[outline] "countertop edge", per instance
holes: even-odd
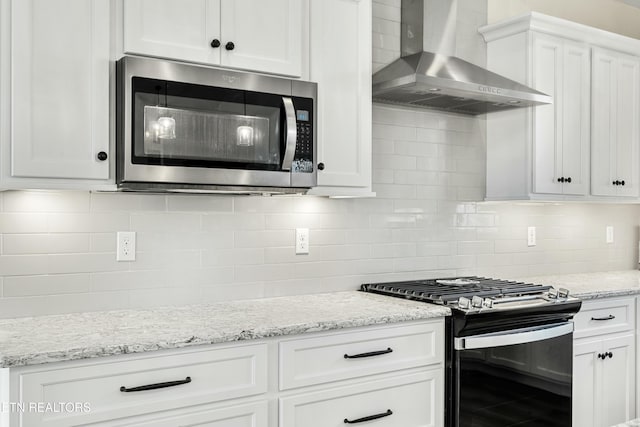
[[[357,318],[334,322],[329,321],[305,324],[294,324],[262,329],[242,330],[238,332],[216,334],[208,337],[199,337],[193,336],[184,341],[168,342],[151,341],[147,343],[115,345],[103,347],[90,347],[70,348],[63,351],[55,351],[36,354],[27,354],[19,356],[10,356],[0,355],[0,368],[15,368],[61,362],[75,361],[129,354],[140,354],[163,350],[190,348],[198,346],[246,341],[330,331],[370,326],[374,326],[432,319],[450,316],[452,311],[446,307],[432,306],[426,311],[415,311],[400,315],[391,315],[369,318]]]

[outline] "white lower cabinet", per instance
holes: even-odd
[[[0,401],[23,403],[28,410],[30,405],[67,403],[81,405],[73,410],[33,410],[0,412],[0,427],[71,427],[91,425],[97,427],[165,427],[188,426],[229,427],[289,427],[338,426],[350,421],[379,415],[375,427],[443,427],[444,402],[444,319],[364,327],[344,330],[130,355],[20,367],[0,370]]]
[[[366,422],[367,419],[375,422],[375,427],[430,427],[441,426],[443,422],[443,371],[438,369],[407,375],[399,375],[392,378],[297,395],[280,399],[280,427],[336,427],[349,423]]]
[[[635,318],[635,301],[632,297],[623,299],[601,300],[583,303],[583,308],[575,320],[576,328],[574,346],[573,389],[573,427],[609,427],[636,418],[636,387],[635,324],[626,321]],[[607,332],[608,328],[620,331],[612,333]]]
[[[266,400],[254,403],[249,403],[241,405],[229,407],[210,409],[200,409],[193,411],[176,411],[175,413],[135,418],[117,420],[91,425],[97,427],[166,427],[187,426],[194,427],[198,426],[215,427],[268,427],[268,405]]]

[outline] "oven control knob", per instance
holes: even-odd
[[[549,299],[557,299],[558,297],[558,292],[556,289],[552,288],[548,291],[547,295]]]
[[[485,298],[483,301],[483,306],[486,308],[493,308],[494,300],[490,298]]]
[[[465,297],[460,297],[458,300],[458,307],[461,309],[469,309],[471,306],[471,300]]]
[[[558,293],[558,297],[567,299],[569,295],[569,290],[565,288],[559,288]]]
[[[472,301],[472,306],[476,308],[482,308],[483,304],[483,298],[478,296],[473,296]]]

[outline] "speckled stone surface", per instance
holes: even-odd
[[[572,295],[580,298],[584,300],[600,298],[633,295],[640,295],[640,271],[634,270],[627,270],[625,271],[602,272],[577,274],[555,275],[518,278],[516,280],[539,284],[551,285],[557,288],[561,287],[569,289]]]
[[[634,420],[628,421],[624,423],[613,426],[611,427],[636,427],[640,426],[640,419],[636,419]]]
[[[180,307],[167,307],[150,310],[123,310],[0,320],[0,367],[13,367],[177,348],[192,346],[306,333],[380,324],[393,323],[447,316],[450,312],[449,308],[423,303],[354,291],[239,301]]]

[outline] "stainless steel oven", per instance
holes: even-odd
[[[557,290],[550,286],[472,276],[453,278],[414,280],[399,282],[364,284],[361,290],[397,297],[444,305],[451,309],[451,316],[446,318],[445,351],[445,427],[572,427],[573,324],[570,320],[580,309],[581,301],[569,295],[569,291],[561,288]]]
[[[117,182],[120,189],[135,190],[263,192],[300,192],[316,185],[316,83],[151,59],[125,57],[117,62]]]

